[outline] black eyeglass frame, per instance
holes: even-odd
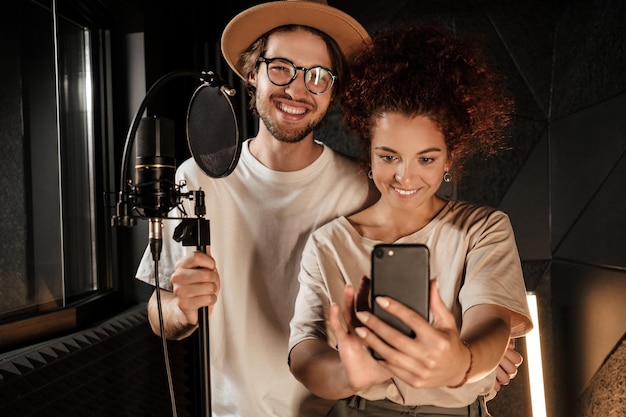
[[[268,78],[273,85],[280,86],[286,86],[292,83],[296,79],[298,70],[303,71],[304,75],[304,83],[307,90],[311,93],[317,95],[322,95],[327,93],[332,90],[333,87],[338,76],[334,75],[332,71],[326,67],[320,66],[316,66],[309,68],[301,67],[296,65],[292,62],[286,58],[278,57],[272,58],[260,57],[258,62],[264,62],[266,65],[266,71]],[[315,92],[310,89],[306,81],[306,77],[308,72],[317,69],[322,69],[328,72],[331,77],[330,83],[328,87],[325,91],[321,92]],[[277,60],[280,60],[291,65],[294,70],[290,80],[286,83],[281,84],[274,81],[271,77],[269,71],[269,66],[272,62]]]

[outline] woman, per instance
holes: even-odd
[[[373,37],[373,43],[356,57],[352,78],[342,104],[348,126],[362,138],[368,153],[370,178],[380,192],[380,199],[368,208],[348,217],[341,217],[316,230],[307,243],[302,260],[299,291],[291,323],[290,370],[307,388],[320,397],[338,400],[329,416],[457,415],[478,416],[486,414],[485,400],[492,396],[497,365],[507,349],[508,339],[525,335],[532,327],[525,296],[525,287],[512,228],[507,214],[489,207],[441,198],[437,193],[442,184],[461,177],[466,160],[475,154],[492,155],[503,148],[505,131],[513,105],[498,75],[489,67],[480,49],[450,32],[434,26],[416,26],[379,33]],[[404,322],[417,336],[413,338],[393,329],[361,306],[368,287],[371,250],[376,243],[420,243],[429,246],[431,279],[429,320],[388,297],[377,297],[378,305]],[[385,360],[374,360],[370,351],[375,350]]]

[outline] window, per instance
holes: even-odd
[[[2,209],[0,260],[0,351],[28,340],[75,327],[77,322],[75,306],[115,289],[111,271],[112,235],[108,222],[104,194],[113,189],[109,131],[110,115],[108,108],[108,32],[83,19],[69,0],[54,0],[47,4],[31,1],[16,1],[13,13],[2,13],[0,33],[0,137],[5,148],[0,157]],[[31,326],[17,326],[19,320],[30,320]]]

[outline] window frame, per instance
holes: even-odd
[[[56,130],[59,184],[58,208],[62,218],[59,228],[61,247],[62,293],[60,301],[55,299],[46,306],[35,305],[0,316],[0,354],[57,336],[68,334],[115,314],[134,301],[128,298],[134,289],[117,279],[121,268],[118,264],[119,236],[124,237],[126,232],[119,232],[110,225],[111,198],[115,193],[118,146],[115,140],[113,116],[113,61],[112,32],[110,28],[111,15],[96,4],[88,10],[73,0],[52,0],[48,3],[35,1],[20,3],[13,17],[20,21],[16,25],[28,30],[29,6],[50,13],[51,29],[42,42],[54,42],[54,77],[56,81]],[[84,145],[89,161],[83,165],[76,163],[87,179],[89,198],[86,226],[91,230],[77,240],[63,223],[74,220],[66,218],[63,205],[71,204],[74,196],[62,194],[64,181],[66,190],[73,182],[77,170],[65,171],[75,149],[67,128],[68,95],[77,92],[76,85],[63,84],[60,67],[70,54],[63,50],[61,25],[71,25],[85,32],[85,44],[90,52],[87,62],[90,69],[84,77],[90,77],[93,88],[83,98],[93,98],[84,113],[91,121]],[[67,248],[80,249],[80,244],[85,244],[87,255],[78,260],[87,262],[87,277],[82,273],[74,273],[74,277],[69,276],[67,265],[77,259]],[[33,256],[27,256],[26,281],[40,280],[34,273]],[[24,142],[29,141],[30,126],[38,121],[22,117]],[[23,80],[22,99],[26,93],[36,100],[36,95],[25,90],[41,80]],[[69,280],[84,280],[76,293],[67,292]],[[26,226],[31,240],[27,245],[33,246],[31,237],[37,232],[30,216]],[[35,192],[24,182],[26,194]],[[26,51],[19,50],[20,58]],[[32,196],[26,199],[34,204]],[[34,171],[35,167],[24,167]],[[80,216],[82,208],[76,210]],[[70,176],[69,181],[63,176]]]

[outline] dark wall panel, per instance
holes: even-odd
[[[0,38],[0,77],[8,82],[0,83],[0,127],[0,142],[4,148],[0,156],[0,189],[3,196],[11,196],[12,200],[11,204],[3,204],[0,210],[0,235],[8,238],[0,239],[0,250],[3,255],[0,259],[0,286],[4,288],[11,287],[12,291],[5,291],[0,299],[0,312],[8,312],[23,306],[32,296],[33,290],[28,271],[29,239],[27,227],[28,222],[27,199],[28,167],[24,165],[28,157],[28,149],[23,133],[23,120],[20,76],[21,66],[18,47],[19,40],[17,35],[6,30]]]
[[[626,297],[626,272],[567,262],[555,261],[552,267],[552,290],[555,321],[560,324],[555,328],[556,337],[555,355],[562,364],[557,380],[563,382],[563,399],[574,398],[580,394],[620,341],[625,333],[626,311],[624,304]],[[626,379],[626,375],[622,374],[615,382],[616,386],[622,386]]]
[[[557,22],[555,43],[554,70],[552,88],[552,118],[556,120],[624,93],[626,89],[626,38],[625,34],[626,16],[626,2],[610,0],[571,0],[561,2],[558,11],[560,16]]]
[[[571,252],[572,246],[579,245],[588,252],[582,256],[584,260],[603,265],[626,266],[626,259],[622,256],[626,251],[626,239],[620,234],[616,234],[617,230],[624,230],[625,217],[623,192],[626,181],[626,177],[622,168],[626,147],[626,94],[600,103],[553,122],[551,126],[551,151],[550,155],[552,194],[552,246],[556,256],[569,257],[558,248],[566,244]],[[579,240],[582,232],[576,232],[575,238],[570,235],[574,228],[585,228],[589,234],[590,240]],[[610,252],[601,254],[594,260],[596,251],[604,252],[607,248]],[[614,259],[607,265],[607,257]],[[581,220],[581,216],[585,217],[587,221]],[[600,243],[604,242],[612,248]]]
[[[100,417],[167,417],[173,415],[160,339],[152,333],[146,319],[145,305],[141,305],[88,330],[47,342],[33,348],[14,352],[0,361],[0,415],[4,417],[71,416]],[[169,342],[169,359],[172,370],[174,399],[179,417],[194,416],[194,405],[191,401],[191,387],[189,367],[193,361],[188,344],[180,342]]]
[[[549,206],[549,190],[548,139],[547,135],[540,135],[540,139],[520,169],[502,201],[500,208],[509,214],[515,233],[519,252],[522,259],[527,260],[544,260],[551,259],[550,243],[550,222],[549,211],[545,209]]]
[[[626,233],[626,201],[624,197],[626,181],[626,160],[622,149],[622,157],[617,161],[605,161],[606,166],[613,162],[614,166],[609,166],[610,171],[599,185],[567,232],[554,255],[561,259],[571,259],[587,264],[623,269],[626,269],[626,241],[623,237]]]

